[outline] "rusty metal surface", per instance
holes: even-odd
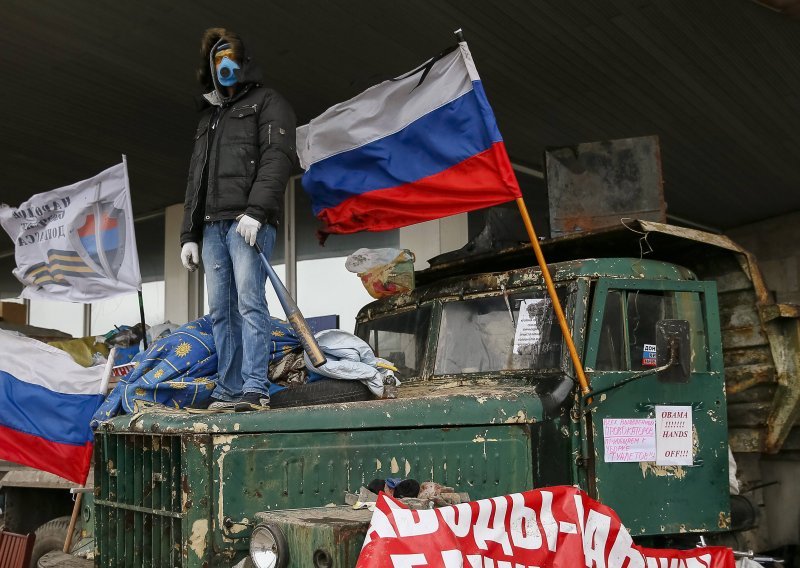
[[[548,149],[545,153],[546,172],[550,209],[550,233],[553,237],[568,233],[590,231],[594,229],[618,225],[620,218],[641,219],[664,222],[666,218],[666,206],[664,201],[659,142],[657,136],[641,137],[579,144],[575,146]]]
[[[498,293],[504,286],[508,291],[515,287],[544,286],[544,279],[529,247],[526,254],[531,258],[531,263],[504,268],[504,272],[496,271],[496,266],[483,264],[475,267],[481,272],[462,276],[463,265],[459,262],[454,263],[453,270],[437,270],[438,278],[426,281],[426,286],[417,288],[409,293],[401,294],[373,302],[361,309],[357,317],[358,322],[386,313],[395,313],[400,309],[415,309],[420,305],[434,299],[484,293]],[[640,261],[636,266],[636,271],[632,271],[630,260],[625,258],[592,258],[588,256],[581,260],[569,260],[548,265],[553,283],[570,282],[582,277],[595,278],[603,277],[618,278],[649,278],[679,280],[696,279],[689,270],[662,262],[648,259]],[[510,253],[514,255],[515,248]]]
[[[698,269],[699,276],[718,280],[723,327],[723,345],[727,352],[740,352],[768,347],[772,359],[758,366],[747,365],[725,368],[732,394],[739,394],[751,389],[759,388],[752,398],[729,406],[729,415],[732,424],[764,429],[764,433],[752,435],[751,439],[759,439],[762,444],[757,450],[777,454],[794,427],[800,413],[800,307],[774,303],[755,256],[727,237],[698,231],[642,222],[642,230],[665,232],[675,235],[681,234],[698,242],[703,242],[737,254],[727,260],[727,268],[714,274],[705,275]],[[762,385],[775,385],[770,389],[764,389]],[[754,448],[751,443],[748,447],[751,452]]]
[[[536,422],[542,418],[543,409],[536,391],[536,383],[511,378],[511,372],[508,380],[496,379],[490,381],[447,379],[407,383],[400,386],[397,398],[271,410],[267,412],[224,413],[155,410],[117,417],[101,424],[99,431],[148,432],[163,434],[206,434],[216,432],[290,432],[376,428],[385,427],[387,418],[391,417],[393,428],[433,426],[443,427],[463,424],[463,412],[467,412],[478,402],[481,409],[480,423],[495,424],[514,422]]]
[[[800,417],[800,320],[795,316],[775,318],[766,324],[776,364],[777,376],[777,388],[767,420],[767,433],[765,441],[765,448],[768,453],[775,453],[779,451]]]
[[[193,527],[193,516],[200,507],[191,502],[191,491],[200,489],[203,469],[196,468],[189,484],[185,473],[190,470],[191,460],[196,458],[197,451],[186,453],[187,446],[194,446],[193,437],[128,435],[115,436],[98,434],[95,445],[95,523],[96,565],[101,568],[122,568],[142,566],[155,566],[184,567],[191,551],[198,557],[206,551],[199,539],[189,535],[188,527]]]
[[[252,521],[258,512],[342,504],[346,492],[354,493],[375,478],[400,477],[434,481],[469,493],[472,498],[479,499],[511,493],[531,486],[533,481],[530,430],[528,424],[511,424],[433,428],[353,430],[288,433],[270,433],[263,435],[225,433],[213,436],[213,444],[208,453],[211,469],[212,521],[215,529],[211,535],[213,550],[245,550],[252,530]],[[461,413],[464,425],[481,421],[482,405],[476,402],[471,409]]]
[[[761,316],[766,322],[780,317],[793,318],[800,318],[800,306],[793,304],[784,304],[775,304],[764,306],[761,311]]]
[[[344,491],[354,492],[372,478],[399,475],[438,480],[485,498],[532,486],[529,424],[541,418],[540,404],[532,386],[508,383],[503,387],[480,382],[439,381],[432,396],[398,399],[370,408],[366,402],[281,411],[207,414],[154,412],[135,422],[144,430],[98,431],[96,444],[99,476],[96,505],[98,567],[154,565],[194,567],[233,565],[245,550],[256,511],[318,506],[342,502]],[[426,424],[445,424],[451,426],[427,428]],[[284,420],[296,417],[293,427]],[[419,386],[417,393],[432,392]],[[368,414],[375,419],[366,427]]]
[[[101,496],[100,506],[142,525],[168,516],[169,538],[151,536],[150,548],[161,550],[163,559],[178,554],[190,565],[216,556],[227,562],[242,555],[253,516],[267,507],[313,506],[336,501],[339,495],[374,476],[423,471],[438,479],[464,472],[468,484],[503,492],[533,479],[528,452],[533,447],[575,452],[566,442],[544,445],[530,431],[547,422],[533,382],[510,376],[492,380],[463,380],[459,377],[409,383],[401,387],[399,399],[317,406],[312,410],[297,408],[260,413],[220,414],[177,412],[153,412],[117,418],[107,424],[99,439],[133,472],[142,471],[141,490],[154,479],[155,467],[138,458],[137,447],[148,448],[145,436],[180,434],[181,471],[192,473],[182,477],[180,509],[152,512],[138,500],[136,476],[124,499]],[[703,294],[716,305],[715,290],[719,288],[721,331],[716,318],[705,315],[716,359],[714,377],[721,383],[722,358],[729,367],[731,444],[735,451],[761,452],[770,448],[770,436],[778,433],[794,445],[791,428],[797,416],[792,396],[792,361],[785,358],[787,353],[796,355],[800,332],[793,308],[772,305],[754,259],[726,237],[642,221],[623,231],[604,230],[601,237],[631,241],[638,249],[644,237],[659,260],[614,257],[565,262],[554,265],[554,280],[583,283],[587,293],[591,280],[604,276],[626,281],[632,288],[642,288],[642,278],[657,287],[703,286]],[[616,487],[609,476],[597,476],[595,486],[603,496],[630,495],[629,487],[649,488],[643,493],[663,500],[663,487],[692,483],[706,492],[727,460],[725,411],[720,383],[717,394],[706,387],[700,397],[683,393],[686,400],[702,400],[696,418],[706,454],[693,467],[670,470],[651,468],[631,471]],[[527,267],[512,271],[452,278],[410,293],[371,304],[360,318],[407,310],[444,297],[457,298],[498,293],[498,289],[542,285],[539,269]],[[678,522],[678,508],[700,501],[688,492],[660,508],[662,532],[723,529],[698,515],[685,524]],[[627,387],[634,400],[669,399],[653,380]],[[115,539],[121,552],[138,545],[123,532],[112,533],[111,515],[105,517],[106,544]],[[604,402],[608,416],[624,416],[639,411],[629,399]],[[510,480],[483,467],[513,457],[512,471],[525,479]],[[624,504],[618,505],[641,531],[650,532],[650,521],[639,509],[625,511]],[[724,515],[725,499],[716,498],[703,509]],[[717,494],[727,497],[726,484],[715,488]],[[111,445],[112,431],[122,432]],[[553,439],[560,431],[546,431]],[[110,558],[100,565],[114,565]]]
[[[367,509],[355,511],[348,507],[326,507],[259,513],[255,515],[258,521],[277,526],[286,538],[288,546],[288,553],[291,566],[316,566],[320,565],[342,567],[354,566],[356,562],[370,523],[372,513]],[[316,551],[323,551],[329,555],[330,561],[326,563],[315,562],[314,558]]]
[[[312,526],[322,523],[340,524],[361,523],[369,524],[372,516],[372,511],[365,509],[354,510],[351,506],[336,506],[334,507],[317,507],[288,510],[259,512],[254,515],[258,522],[274,522],[285,521],[307,526]]]
[[[615,225],[579,233],[564,234],[541,241],[540,245],[548,264],[592,258],[628,257],[639,258],[644,256],[650,259],[672,262],[682,258],[687,251],[702,254],[703,247],[697,248],[698,244],[745,254],[747,253],[727,236],[656,222],[640,220],[628,220],[623,223],[618,220]],[[415,273],[415,281],[421,285],[456,276],[514,269],[537,264],[530,246],[526,244],[481,254],[468,258],[461,258],[439,263],[432,263],[430,268]]]

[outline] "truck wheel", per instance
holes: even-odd
[[[271,396],[270,408],[281,408],[347,402],[361,401],[373,398],[371,391],[362,383],[356,380],[325,379],[285,389]]]
[[[31,557],[30,568],[36,568],[38,564],[39,559],[47,553],[55,550],[62,551],[64,545],[71,517],[67,516],[57,518],[47,522],[42,525],[35,531],[36,537]],[[76,524],[73,534],[73,544],[80,533]]]

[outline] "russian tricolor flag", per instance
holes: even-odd
[[[386,230],[496,205],[522,196],[494,117],[466,43],[462,42],[457,47],[431,60],[404,76],[376,85],[352,99],[334,106],[297,131],[299,158],[306,172],[302,179],[303,187],[310,196],[314,213],[324,224],[326,233],[345,233]]]
[[[79,365],[65,352],[36,340],[0,330],[0,437],[0,458],[50,472],[81,485],[85,484],[92,456],[93,440],[90,420],[104,398],[101,393],[104,366],[85,368]]]

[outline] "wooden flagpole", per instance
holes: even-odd
[[[518,197],[516,200],[535,255],[539,264],[549,294],[563,335],[566,341],[571,359],[577,375],[581,390],[584,395],[589,394],[590,389],[567,322],[553,283],[526,206],[522,197]]]
[[[67,533],[62,552],[69,554],[72,544],[72,538],[77,519],[80,513],[81,509],[82,497],[84,488],[80,488],[75,498],[73,509],[67,531]]]

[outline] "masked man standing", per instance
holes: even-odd
[[[269,405],[268,360],[271,330],[265,293],[266,273],[254,246],[256,241],[269,259],[276,237],[276,226],[282,213],[284,191],[295,160],[295,115],[287,101],[275,91],[263,86],[260,70],[252,63],[239,36],[224,28],[212,28],[205,31],[201,46],[202,62],[197,76],[204,89],[202,116],[195,134],[184,207],[185,211],[181,235],[181,259],[186,269],[195,270],[200,261],[199,246],[201,240],[215,344],[217,349],[219,376],[211,408],[244,411],[266,409]]]

